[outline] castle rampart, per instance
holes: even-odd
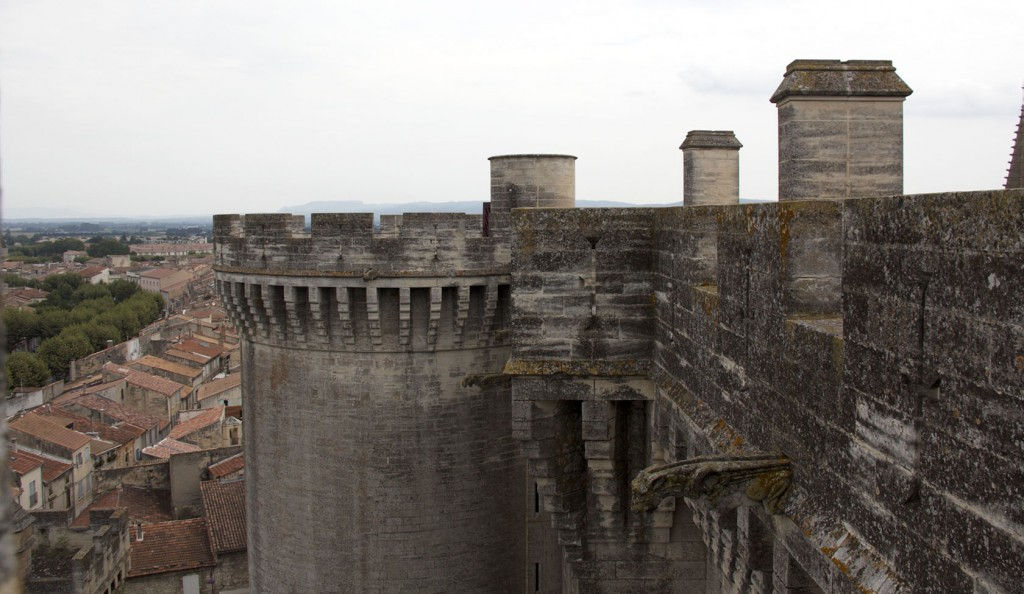
[[[1021,348],[1020,260],[1024,254],[1024,191],[996,191],[831,201],[800,201],[772,204],[594,211],[517,210],[513,270],[515,348],[510,365],[518,436],[524,440],[550,510],[569,526],[559,536],[583,588],[604,589],[606,567],[620,567],[642,541],[649,552],[631,575],[633,588],[683,587],[670,572],[652,569],[668,557],[685,567],[683,537],[672,536],[677,523],[690,521],[669,503],[648,516],[625,511],[629,494],[599,469],[630,473],[635,467],[712,453],[783,451],[793,465],[793,489],[781,515],[755,507],[720,510],[702,500],[688,500],[714,568],[707,580],[738,591],[776,591],[801,584],[826,591],[970,591],[976,588],[1013,590],[1023,556],[1018,456]],[[597,309],[573,316],[530,296],[561,295],[564,304],[596,295]],[[596,228],[616,237],[622,249],[584,258]],[[594,286],[571,282],[580,277],[602,279]],[[655,331],[624,332],[621,320],[631,329],[654,325]],[[623,270],[633,271],[632,282],[617,284]],[[639,451],[623,446],[624,434]],[[646,299],[655,307],[632,306]]]
[[[219,215],[214,228],[218,288],[242,338],[248,464],[249,554],[254,589],[600,592],[1016,592],[1024,554],[1022,370],[1024,365],[1024,307],[1020,298],[1024,252],[1024,190],[902,196],[902,101],[910,92],[888,61],[794,61],[778,90],[780,203],[730,204],[733,194],[735,135],[694,131],[690,158],[716,161],[683,208],[574,209],[574,156],[520,155],[491,158],[491,209],[480,216],[420,214],[383,217],[375,231],[371,215],[314,215],[309,231],[292,215]]]

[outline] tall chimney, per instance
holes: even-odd
[[[770,99],[778,107],[779,200],[834,200],[855,197],[903,194],[903,144],[902,103],[913,92],[896,73],[890,60],[796,60],[788,65],[783,81]]]
[[[679,149],[683,151],[684,171],[684,205],[727,204],[738,204],[739,188],[739,170],[738,153],[742,145],[731,131],[692,130],[688,132]]]
[[[543,154],[490,156],[491,184],[489,226],[492,235],[498,236],[507,232],[509,225],[509,212],[512,208],[525,207],[548,207],[571,208],[575,206],[575,156]]]

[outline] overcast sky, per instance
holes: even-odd
[[[5,214],[162,215],[268,211],[313,200],[415,201],[487,200],[490,154],[548,152],[577,154],[577,198],[655,203],[681,200],[681,141],[688,129],[733,129],[741,142],[741,197],[775,199],[777,138],[775,107],[768,100],[790,61],[797,58],[891,59],[914,93],[905,104],[905,189],[908,193],[993,188],[1002,185],[1021,102],[1024,56],[1020,41],[1024,2],[940,2],[848,1],[844,3],[650,0],[632,2],[551,0],[544,2],[262,1],[10,0],[0,3],[0,144]]]

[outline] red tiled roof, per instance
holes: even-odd
[[[132,363],[144,366],[165,371],[193,379],[203,372],[199,369],[190,367],[182,364],[176,363],[150,355],[145,355]]]
[[[142,449],[144,454],[163,459],[168,459],[172,454],[200,451],[200,447],[168,437],[156,444]]]
[[[46,291],[30,287],[21,287],[6,290],[6,296],[9,298],[19,298],[27,300],[38,299],[44,299],[48,296],[48,292]]]
[[[244,455],[240,453],[209,466],[208,469],[213,478],[219,478],[240,470],[244,468]]]
[[[71,527],[87,527],[89,523],[89,510],[106,510],[118,508],[125,508],[129,520],[149,522],[160,522],[173,520],[170,490],[163,489],[152,489],[128,485],[123,485],[96,498],[72,523]]]
[[[96,276],[100,274],[108,268],[101,266],[90,266],[78,271],[76,273],[84,278],[90,278]]]
[[[156,268],[140,273],[141,277],[160,279],[168,277],[180,272],[179,269],[167,267],[159,267],[161,268]]]
[[[104,440],[93,438],[90,443],[90,454],[93,456],[98,456],[117,448],[118,444]]]
[[[225,409],[225,416],[229,416],[234,417],[240,419],[242,418],[242,406],[226,406]]]
[[[65,473],[71,470],[74,466],[70,463],[66,463],[49,457],[36,454],[18,449],[20,450],[12,450],[12,456],[16,454],[30,459],[37,460],[42,463],[42,478],[44,483],[48,483]]]
[[[177,357],[197,364],[201,367],[210,361],[211,357],[196,353],[177,349],[172,346],[165,351],[164,355]]]
[[[35,456],[27,456],[23,452],[16,450],[9,451],[10,457],[10,467],[13,472],[19,475],[24,475],[43,465],[43,461]]]
[[[61,403],[66,405],[72,403],[94,411],[100,412],[110,417],[136,426],[146,430],[155,427],[162,429],[170,423],[167,419],[147,414],[124,406],[102,397],[91,394],[82,394]]]
[[[241,382],[241,373],[233,373],[222,378],[214,380],[199,386],[197,400],[203,400],[239,386]]]
[[[203,355],[209,358],[213,358],[220,355],[225,351],[222,347],[215,345],[203,345],[200,341],[189,338],[180,340],[175,346],[177,349],[198,354]]]
[[[216,407],[195,415],[173,427],[168,435],[170,438],[177,439],[187,436],[195,432],[210,426],[222,420],[224,413],[224,407]]]
[[[137,370],[130,369],[126,378],[127,382],[133,385],[168,396],[172,396],[177,394],[184,388],[186,392],[190,389],[185,385],[163,377]]]
[[[8,423],[10,428],[49,443],[54,444],[73,452],[89,444],[90,440],[89,436],[74,430],[68,429],[55,419],[47,417],[35,412],[31,412]]]
[[[120,422],[114,425],[110,425],[75,414],[55,405],[51,410],[53,415],[63,417],[71,420],[75,430],[84,433],[96,432],[103,440],[122,445],[131,442],[145,433],[144,429],[128,423]],[[93,454],[98,453],[93,450]]]
[[[211,481],[203,481],[200,485],[207,526],[213,551],[217,554],[246,550],[245,480],[236,480],[227,482]]]
[[[131,550],[129,578],[155,574],[211,567],[216,564],[211,550],[205,520],[201,518],[145,524],[142,524],[142,541],[137,538],[137,526],[130,526]]]

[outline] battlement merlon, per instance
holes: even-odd
[[[771,103],[778,103],[792,97],[888,97],[901,99],[912,94],[912,89],[895,73],[896,69],[889,60],[802,60],[793,60],[788,66],[782,82],[770,98]]]
[[[484,235],[482,216],[459,213],[410,213],[382,218],[382,229],[375,230],[371,213],[313,213],[308,232],[302,216],[283,213],[265,214],[223,214],[214,216],[213,233],[215,264],[218,270],[243,273],[318,276],[362,276],[367,273],[385,276],[465,276],[506,273],[508,268],[509,254],[507,242]]]

